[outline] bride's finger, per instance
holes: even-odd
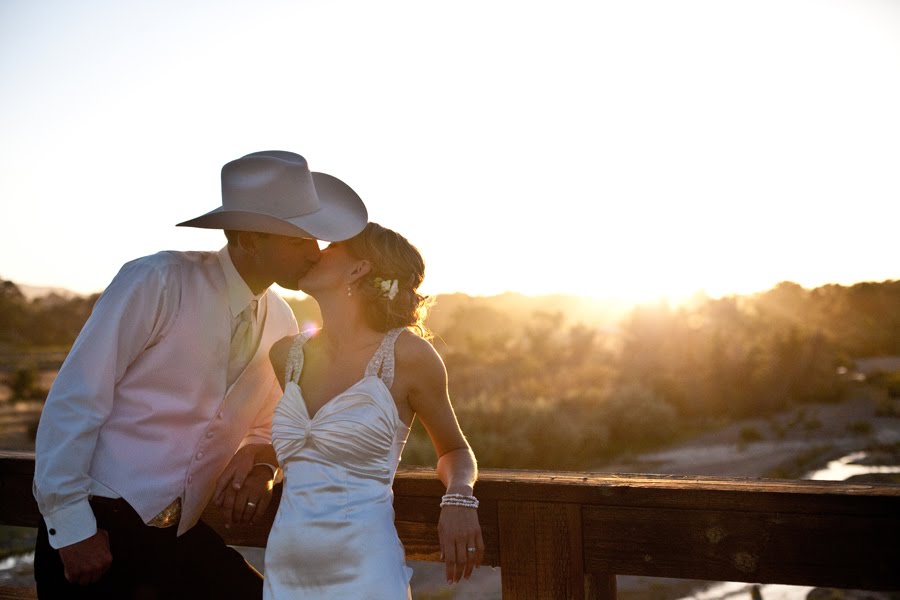
[[[244,522],[244,513],[247,508],[248,496],[248,490],[243,489],[237,492],[234,505],[232,518],[234,523],[240,523]]]
[[[467,555],[466,542],[465,538],[458,538],[455,544],[456,554],[454,581],[458,582],[464,575],[467,569],[469,559]]]
[[[485,551],[485,546],[483,541],[483,537],[480,530],[479,530],[477,534],[475,545],[477,549],[475,567],[478,568],[483,564]]]
[[[443,556],[443,560],[445,563],[445,572],[447,583],[452,584],[454,580],[456,557],[455,545],[450,541],[444,542],[442,552]]]
[[[477,546],[474,538],[467,540],[465,549],[466,553],[466,559],[465,570],[462,576],[466,579],[469,579],[472,573],[473,569],[477,564]]]
[[[249,499],[244,503],[244,507],[241,518],[241,523],[245,524],[249,523],[256,510],[256,502],[250,499]]]
[[[270,496],[264,495],[256,501],[257,505],[253,514],[250,518],[250,524],[254,524],[256,520],[262,517],[265,513],[269,504],[270,500]]]

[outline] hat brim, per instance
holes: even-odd
[[[309,237],[327,241],[342,241],[350,238],[361,232],[368,222],[367,211],[364,204],[357,194],[344,182],[328,174],[313,172],[312,177],[320,203],[320,208],[313,212],[293,217],[284,218],[257,212],[226,210],[221,207],[195,218],[176,224],[178,226],[268,233],[293,237]]]

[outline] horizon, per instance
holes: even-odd
[[[862,284],[886,284],[900,280],[900,278],[888,278],[880,280],[868,280],[845,283],[830,282],[814,286],[806,286],[790,280],[780,281],[764,289],[742,292],[713,295],[700,290],[681,298],[660,297],[643,300],[634,300],[612,297],[597,297],[565,292],[551,292],[532,294],[511,290],[488,294],[471,293],[460,290],[448,292],[430,292],[427,296],[436,297],[460,295],[476,299],[493,299],[505,296],[514,296],[532,299],[540,299],[558,297],[577,299],[600,304],[613,304],[627,307],[658,304],[669,304],[675,306],[682,306],[700,298],[715,300],[731,297],[748,297],[767,293],[783,284],[799,285],[804,290],[809,291],[832,285],[847,288]],[[85,292],[60,286],[46,285],[37,285],[6,279],[0,272],[0,280],[12,281],[27,299],[31,300],[52,294],[71,295],[82,297],[102,293],[103,289]],[[311,297],[299,291],[282,288],[276,284],[271,287],[284,299],[303,300]]]

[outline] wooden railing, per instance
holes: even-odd
[[[900,590],[900,486],[851,484],[828,482],[719,479],[678,476],[614,475],[585,473],[484,470],[476,487],[488,563],[501,568],[503,598],[551,599],[560,598],[615,598],[617,574],[763,583],[777,583],[873,590]],[[394,484],[396,524],[409,559],[438,561],[437,524],[442,488],[431,469],[401,469]],[[39,517],[32,495],[33,455],[25,453],[0,453],[0,524],[36,527]],[[230,544],[263,547],[274,515],[274,502],[264,522],[225,529],[217,510],[208,509],[204,516]]]

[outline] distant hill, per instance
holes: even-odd
[[[51,295],[55,295],[68,299],[87,295],[81,294],[65,288],[48,286],[39,286],[23,284],[16,284],[16,286],[26,299],[30,300]]]
[[[511,292],[493,296],[471,296],[464,293],[440,294],[434,296],[434,304],[429,312],[428,323],[431,328],[437,330],[446,329],[458,309],[486,309],[500,312],[514,321],[521,321],[538,312],[553,313],[562,313],[565,323],[569,325],[580,323],[593,326],[612,326],[633,308],[632,304],[623,301],[601,300],[563,294],[532,296]],[[62,287],[29,285],[15,283],[17,288],[27,300],[54,295],[67,299],[87,296]],[[310,298],[286,297],[298,320],[319,322],[321,318],[315,302]]]
[[[437,295],[433,306],[429,313],[428,324],[433,330],[446,330],[459,309],[475,310],[480,309],[495,310],[515,322],[523,322],[537,313],[561,313],[566,325],[580,324],[603,327],[612,327],[633,308],[632,304],[619,301],[603,300],[560,294],[537,296],[529,296],[517,293],[508,292],[494,296],[471,296],[461,293]]]
[[[460,324],[455,321],[471,316],[480,320],[496,315],[509,323],[526,323],[538,313],[561,314],[563,323],[568,326],[580,323],[588,326],[605,328],[613,326],[634,307],[624,302],[604,301],[560,294],[534,297],[516,293],[506,293],[494,296],[471,296],[461,293],[434,295],[434,303],[429,311],[426,325],[435,332],[443,332]],[[309,322],[320,323],[321,317],[315,301],[308,298],[286,298],[299,323]]]

